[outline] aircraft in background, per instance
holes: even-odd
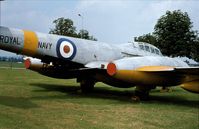
[[[135,95],[141,98],[141,99],[148,98],[149,91],[157,86],[161,86],[168,87],[180,85],[183,88],[191,92],[199,93],[199,67],[189,67],[188,64],[180,60],[163,56],[158,48],[150,44],[139,42],[128,43],[119,45],[81,39],[64,36],[60,36],[51,34],[45,34],[26,30],[22,30],[4,27],[0,27],[0,49],[40,59],[40,60],[29,59],[25,60],[25,67],[34,71],[36,71],[43,75],[55,78],[67,79],[76,78],[80,84],[82,92],[91,92],[96,82],[102,82],[116,87],[127,88],[136,86]]]

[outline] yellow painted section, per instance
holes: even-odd
[[[182,76],[179,76],[179,75],[175,73],[161,72],[162,71],[156,72],[150,72],[134,70],[119,70],[112,76],[115,78],[125,81],[133,83],[137,85],[141,85],[158,86],[164,86],[162,85],[172,86],[179,85],[184,89],[191,92],[198,93],[199,93],[199,76],[197,75],[186,75],[186,77]]]
[[[38,46],[38,39],[36,34],[35,33],[35,32],[23,30],[24,32],[24,47],[22,53],[26,55],[33,56],[37,55],[36,54],[36,53]]]
[[[161,71],[170,71],[174,70],[174,68],[169,66],[145,66],[143,67],[138,68],[135,70],[140,71],[145,71],[149,72],[152,71],[150,72]]]
[[[118,70],[116,74],[115,73],[114,77],[125,81],[131,82],[137,84],[143,83],[147,83],[148,85],[153,84],[157,82],[157,80],[160,80],[159,76],[154,77],[156,76],[154,75],[143,72],[141,72],[134,70]]]
[[[188,82],[181,85],[182,88],[188,91],[196,93],[199,93],[199,80],[195,80],[197,81]]]
[[[149,72],[133,70],[118,70],[114,76],[113,74],[113,77],[121,80],[136,84],[141,85],[157,85],[159,86],[164,85],[168,85],[173,86],[178,85],[182,83],[184,79],[181,77],[179,77],[175,74],[170,74],[162,72]]]

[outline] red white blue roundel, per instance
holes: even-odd
[[[70,40],[68,39],[62,38],[58,40],[56,49],[58,57],[63,59],[72,60],[76,54],[76,47],[74,43]]]

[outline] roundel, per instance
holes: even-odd
[[[62,38],[58,40],[56,49],[58,57],[63,59],[72,60],[76,54],[76,47],[74,43],[70,40],[63,38]]]

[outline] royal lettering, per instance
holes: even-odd
[[[22,43],[19,42],[19,38],[17,37],[12,37],[8,36],[0,35],[0,43],[11,44],[15,45],[19,45]]]

